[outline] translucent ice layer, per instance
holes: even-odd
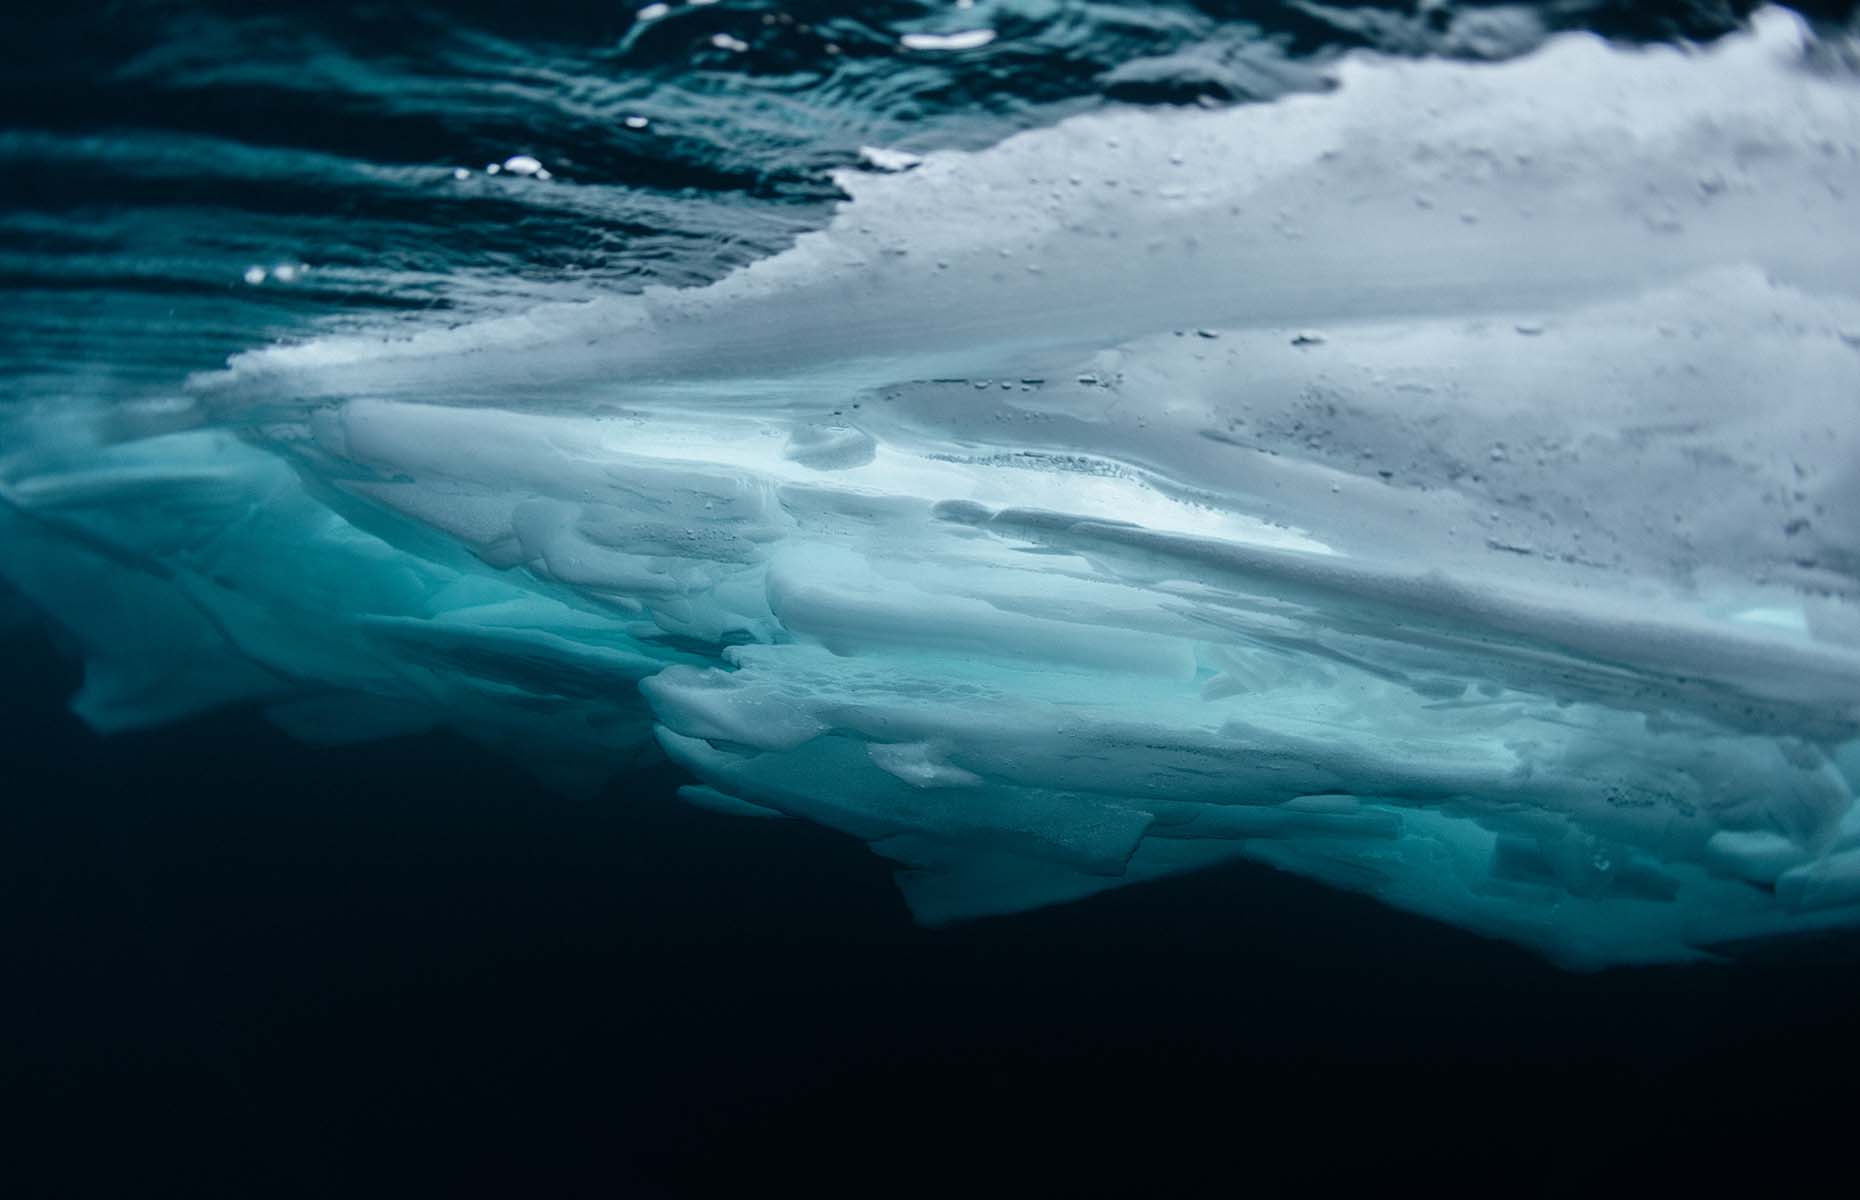
[[[562,783],[585,784],[660,752],[693,772],[692,802],[749,816],[799,815],[852,833],[895,862],[912,911],[932,923],[1043,904],[1243,856],[1587,964],[1688,958],[1743,940],[1860,922],[1860,220],[1860,84],[1790,16],[1774,12],[1709,51],[1624,50],[1578,35],[1501,66],[1347,59],[1335,91],[1223,112],[1103,113],[887,174],[849,173],[833,225],[713,286],[550,306],[399,340],[340,338],[246,354],[170,402],[43,413],[10,429],[0,476],[0,574],[72,632],[89,659],[77,711],[106,730],[252,700],[301,737],[341,741],[445,724],[498,744]]]

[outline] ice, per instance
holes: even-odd
[[[904,33],[899,40],[900,45],[908,49],[924,51],[955,51],[979,48],[993,42],[997,34],[991,29],[972,29],[943,34],[923,32]]]
[[[846,171],[847,202],[828,228],[710,287],[551,305],[414,337],[334,337],[244,354],[153,418],[79,403],[10,426],[0,473],[0,578],[67,628],[88,660],[76,710],[103,730],[153,724],[226,703],[256,703],[295,736],[334,743],[446,725],[487,741],[569,788],[666,756],[698,779],[680,795],[713,811],[801,817],[848,831],[897,864],[905,902],[932,924],[1063,901],[1240,857],[1303,874],[1584,965],[1698,958],[1733,943],[1860,922],[1860,361],[1859,84],[1815,66],[1799,19],[1771,10],[1713,49],[1619,49],[1576,35],[1501,65],[1345,59],[1334,91],[1227,110],[1107,111],[895,172]]]

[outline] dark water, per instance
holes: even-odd
[[[437,735],[334,750],[300,746],[244,711],[101,740],[62,710],[76,671],[36,625],[0,644],[0,947],[0,1082],[12,1114],[0,1128],[0,1190],[10,1195],[741,1194],[746,1190],[1201,1191],[1334,1178],[1500,1191],[1616,1190],[1639,1167],[1800,1186],[1841,1152],[1860,980],[1850,946],[1793,946],[1735,966],[1566,974],[1520,952],[1252,866],[1126,889],[1069,907],[929,933],[910,924],[885,866],[856,843],[802,824],[737,821],[679,806],[670,773],[623,778],[593,799],[559,798],[473,744]],[[1403,53],[1496,56],[1529,48],[1517,25],[1476,5],[716,3],[636,26],[629,5],[533,1],[520,5],[73,4],[0,16],[0,405],[146,394],[250,346],[364,321],[453,322],[524,298],[712,279],[821,224],[860,148],[972,146],[1103,103],[1244,104],[1323,85],[1330,55],[1363,44]],[[1536,8],[1537,29],[1585,28],[1631,40],[1708,39],[1735,27],[1747,4],[1569,0]],[[972,52],[909,52],[899,33],[986,27],[998,38]],[[514,154],[534,155],[553,179],[485,173]],[[1849,6],[1824,2],[1803,11],[1851,21]]]
[[[632,777],[585,801],[553,797],[468,742],[438,736],[313,751],[236,712],[155,733],[98,740],[58,708],[72,674],[40,639],[13,637],[4,647],[19,683],[2,698],[9,794],[0,814],[0,941],[8,950],[3,1012],[8,1161],[31,1195],[368,1194],[704,1195],[807,1186],[872,1193],[935,1186],[1102,1192],[1223,1178],[1232,1186],[1420,1179],[1456,1189],[1580,1193],[1654,1165],[1674,1177],[1763,1175],[1826,1144],[1860,1054],[1853,1009],[1860,973],[1842,947],[1793,947],[1779,962],[1570,975],[1527,954],[1261,868],[1238,866],[1035,913],[930,933],[911,925],[883,865],[856,842],[796,822],[745,822],[680,806],[665,776]]]

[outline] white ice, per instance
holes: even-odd
[[[847,173],[849,199],[828,228],[710,287],[560,304],[410,338],[334,338],[243,355],[169,405],[47,413],[10,431],[0,474],[0,575],[70,629],[89,659],[77,710],[102,729],[144,725],[230,701],[258,702],[298,736],[340,741],[444,724],[488,740],[570,787],[664,754],[696,775],[691,802],[749,816],[796,815],[850,832],[896,863],[907,903],[931,923],[1026,908],[1243,856],[1534,947],[1571,965],[1692,958],[1744,941],[1860,922],[1860,221],[1860,88],[1789,14],[1763,11],[1748,32],[1705,50],[1623,49],[1574,35],[1503,65],[1347,59],[1336,91],[1223,111],[1108,111],[889,174]]]

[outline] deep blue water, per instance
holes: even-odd
[[[1851,947],[1798,945],[1740,965],[1568,974],[1529,954],[1263,868],[1241,865],[1058,908],[931,932],[911,924],[883,863],[854,841],[798,822],[745,822],[680,805],[665,773],[625,779],[589,800],[554,797],[468,741],[438,736],[311,751],[241,712],[102,741],[59,709],[73,675],[43,640],[14,637],[4,648],[21,682],[3,695],[8,797],[0,812],[0,936],[8,961],[1,1054],[10,1106],[8,1169],[34,1195],[727,1195],[780,1186],[866,1193],[948,1187],[1104,1194],[1217,1176],[1271,1188],[1423,1178],[1454,1190],[1569,1194],[1656,1167],[1676,1178],[1758,1178],[1839,1132],[1843,1082],[1860,1063]]]
[[[911,924],[884,865],[856,842],[795,822],[744,822],[680,806],[671,770],[620,779],[594,798],[561,798],[472,744],[438,734],[332,750],[299,745],[243,710],[101,739],[63,711],[78,670],[36,619],[0,644],[0,947],[0,1085],[11,1105],[0,1160],[15,1195],[722,1194],[835,1185],[871,1194],[940,1182],[991,1195],[999,1178],[1038,1195],[1208,1174],[1225,1185],[1346,1175],[1511,1192],[1615,1187],[1634,1167],[1758,1169],[1806,1182],[1854,1068],[1860,971],[1847,944],[1786,945],[1729,966],[1565,974],[1528,954],[1247,865],[931,933]],[[150,395],[242,348],[366,321],[455,322],[524,297],[710,280],[821,225],[861,147],[972,146],[1103,103],[1231,104],[1324,86],[1328,57],[1360,44],[1411,54],[1498,55],[1527,47],[1468,34],[1471,5],[824,3],[682,5],[642,26],[627,5],[535,0],[520,6],[138,3],[62,6],[0,17],[0,405]],[[1708,39],[1735,27],[1747,4],[1572,0],[1539,6],[1541,24],[1633,40]],[[903,50],[899,34],[986,26],[998,39],[960,54]],[[546,165],[548,181],[484,170],[520,153]],[[1824,1],[1803,11],[1851,21],[1850,6]]]

